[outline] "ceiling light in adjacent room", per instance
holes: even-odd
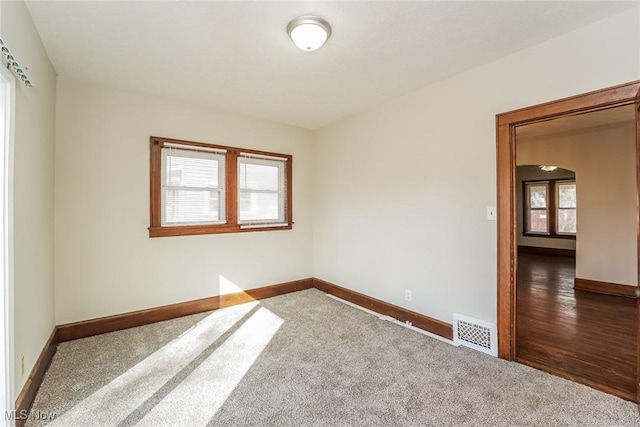
[[[542,170],[546,172],[552,172],[554,171],[559,167],[555,166],[545,165],[541,165],[540,168]]]
[[[331,35],[331,27],[328,22],[319,17],[311,16],[301,16],[292,20],[287,27],[287,32],[296,46],[302,50],[308,52],[314,51],[322,47]]]

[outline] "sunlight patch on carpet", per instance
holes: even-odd
[[[259,302],[250,302],[214,312],[203,319],[191,329],[161,348],[85,399],[50,424],[54,426],[107,425],[116,425],[141,405],[209,346],[257,306]]]
[[[174,425],[206,426],[231,394],[271,340],[283,323],[282,319],[265,308],[261,308],[230,337],[142,419],[136,426],[156,427],[159,420]]]

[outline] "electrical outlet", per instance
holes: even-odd
[[[412,299],[412,291],[407,289],[406,291],[405,289],[405,300],[407,301],[411,301]]]
[[[21,355],[20,362],[20,372],[21,376],[24,375],[25,366],[24,359],[24,355]]]

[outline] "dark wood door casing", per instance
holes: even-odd
[[[637,371],[636,382],[637,390],[636,397],[639,413],[640,411],[640,90],[639,90],[635,100],[636,120],[636,171],[638,195],[637,201],[638,217],[637,237],[638,247],[637,251],[638,261],[638,280],[635,294],[637,305],[638,324],[637,347],[637,362],[636,367]]]
[[[496,115],[497,181],[498,230],[497,243],[497,264],[498,348],[499,357],[508,360],[515,360],[516,320],[516,293],[517,251],[516,228],[515,172],[516,128],[528,124],[555,119],[563,116],[576,115],[631,104],[636,104],[636,157],[638,188],[640,189],[640,123],[640,80],[629,83],[504,113]],[[640,286],[640,222],[637,227],[638,247],[638,286]],[[640,405],[640,379],[638,385],[638,401]],[[640,298],[637,307],[640,309]],[[638,198],[640,204],[640,190]],[[640,295],[640,291],[635,294]]]

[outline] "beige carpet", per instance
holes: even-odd
[[[457,348],[350,307],[314,289],[142,327],[61,344],[35,400],[33,411],[58,413],[53,422],[30,420],[26,425],[81,426],[493,426],[639,426],[640,418],[635,404],[524,366],[500,360],[463,347]]]

